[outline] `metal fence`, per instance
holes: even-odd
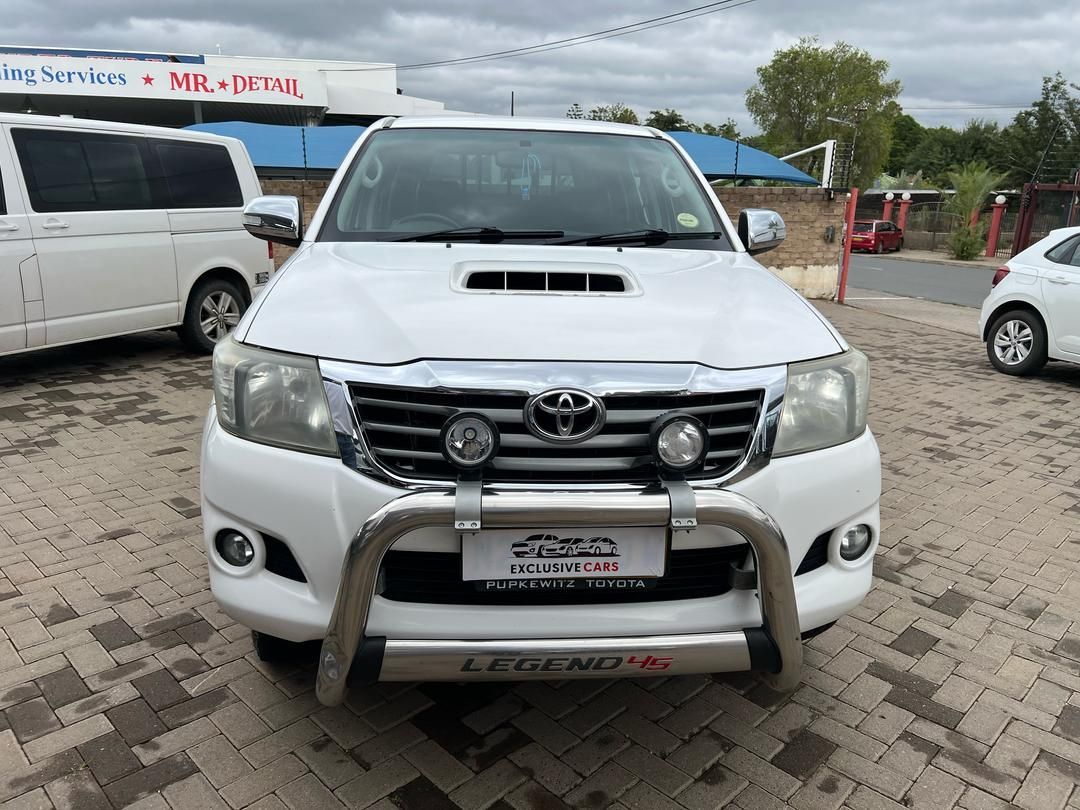
[[[904,232],[904,248],[909,249],[942,252],[947,252],[949,239],[953,233],[963,225],[963,219],[960,215],[945,211],[941,202],[913,203],[908,212]]]

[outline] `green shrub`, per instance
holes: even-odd
[[[962,227],[949,237],[948,246],[953,258],[961,260],[972,260],[984,252],[986,245],[985,235],[982,228]]]

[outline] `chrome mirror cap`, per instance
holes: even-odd
[[[786,226],[781,216],[777,212],[767,209],[747,208],[740,211],[738,225],[738,234],[748,253],[755,254],[767,251],[779,246],[786,237]]]
[[[242,221],[245,228],[252,235],[265,240],[295,247],[300,244],[302,237],[302,220],[299,200],[293,196],[260,196],[248,203],[243,210]]]

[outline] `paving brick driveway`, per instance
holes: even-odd
[[[746,677],[474,686],[383,687],[352,694],[347,707],[325,710],[314,700],[312,672],[271,669],[254,660],[247,631],[218,611],[207,588],[197,505],[197,442],[207,397],[209,363],[182,354],[173,336],[153,334],[0,362],[0,804],[4,807],[262,808],[399,807],[420,810],[447,808],[709,808],[731,803],[747,808],[997,807],[1080,807],[1080,368],[1052,366],[1040,380],[1013,380],[991,372],[975,339],[870,313],[825,305],[828,315],[873,358],[873,422],[884,456],[883,540],[874,592],[856,612],[810,643],[802,686],[790,697],[778,696]]]

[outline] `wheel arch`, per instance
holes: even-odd
[[[1039,321],[1049,342],[1050,334],[1045,316],[1038,307],[1029,301],[1023,300],[1010,299],[1002,302],[993,310],[987,318],[981,336],[983,343],[988,340],[990,330],[997,319],[1006,312],[1018,310],[1027,311],[1033,314]]]
[[[185,295],[184,312],[189,302],[191,294],[197,287],[205,281],[215,279],[220,279],[233,284],[239,289],[244,299],[245,306],[250,306],[252,299],[252,291],[246,277],[237,269],[225,266],[217,266],[204,271],[196,277]]]

